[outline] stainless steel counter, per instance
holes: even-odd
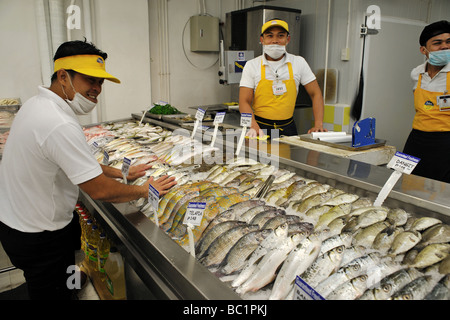
[[[138,277],[140,282],[148,289],[148,297],[159,299],[219,299],[228,300],[241,298],[205,268],[154,224],[133,206],[129,204],[116,205],[94,201],[81,192],[81,200],[90,207],[116,236],[126,260]],[[245,156],[263,161],[277,161],[280,168],[284,168],[303,176],[374,200],[393,171],[384,167],[376,166],[290,145],[247,141],[245,147]],[[383,205],[394,208],[402,208],[411,213],[420,216],[432,216],[440,219],[444,222],[450,223],[450,185],[448,184],[412,175],[405,175],[398,182]],[[145,121],[174,130],[178,127],[151,119]],[[229,144],[221,147],[230,148]],[[279,154],[279,158],[272,155]]]

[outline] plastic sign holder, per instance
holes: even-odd
[[[240,126],[242,127],[242,130],[240,138],[237,146],[235,155],[239,155],[241,149],[247,132],[247,128],[251,127],[252,121],[252,114],[250,113],[242,113],[241,116]]]
[[[420,160],[420,159],[397,151],[390,161],[387,165],[387,167],[395,170],[391,175],[381,190],[376,199],[373,206],[381,206],[403,173],[407,174],[411,174],[411,173]]]
[[[154,213],[154,218],[156,226],[160,227],[159,226],[158,214],[157,214],[159,202],[159,191],[150,184],[149,183],[148,197],[148,201],[151,205],[153,209]]]
[[[325,300],[325,298],[323,297],[316,291],[297,275],[296,278],[294,288],[294,300]]]
[[[219,124],[223,122],[226,112],[218,112],[215,117],[214,120],[214,130],[213,135],[210,146],[213,147],[217,136],[219,125]]]
[[[121,170],[123,177],[124,183],[127,184],[127,178],[129,170],[131,164],[131,160],[125,157],[124,157],[123,161],[122,170]]]
[[[367,118],[358,121],[353,125],[352,134],[352,147],[360,147],[375,144],[375,132],[376,122],[375,118]]]
[[[189,239],[189,250],[191,255],[195,258],[195,248],[194,239],[193,235],[192,230],[195,226],[199,226],[202,222],[204,211],[206,207],[206,202],[190,202],[188,205],[183,222],[187,226],[187,230]]]
[[[193,139],[195,135],[199,125],[202,121],[206,112],[204,109],[198,108],[195,116],[196,120],[194,124],[194,126],[191,138]]]

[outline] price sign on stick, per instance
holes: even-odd
[[[124,183],[127,184],[127,178],[129,170],[131,164],[131,160],[125,157],[124,157],[123,161],[122,170],[121,170],[122,172]]]
[[[200,108],[198,108],[195,116],[196,120],[194,124],[194,126],[191,138],[194,138],[196,132],[198,128],[199,124],[203,119],[206,112],[206,111]]]
[[[159,204],[159,191],[156,189],[150,184],[149,183],[148,197],[148,201],[151,205],[153,209],[154,213],[155,223],[158,227],[159,225],[158,217],[157,213]]]
[[[420,159],[397,151],[393,157],[387,165],[387,167],[395,170],[391,175],[381,190],[376,199],[373,206],[381,206],[403,173],[407,174],[411,174],[417,164],[419,163]]]
[[[192,230],[194,226],[200,226],[206,206],[206,203],[202,202],[190,202],[188,205],[183,223],[187,225],[187,229],[189,238],[189,247],[191,255],[195,257],[195,251],[194,240]]]
[[[214,130],[213,135],[210,146],[214,146],[215,141],[217,136],[219,124],[223,122],[225,116],[225,112],[218,112],[215,117],[214,122]]]
[[[242,127],[242,131],[238,144],[235,155],[239,155],[240,151],[244,141],[248,126],[249,127],[251,127],[252,119],[252,114],[250,113],[242,113],[241,116],[241,120],[240,124],[243,128]]]

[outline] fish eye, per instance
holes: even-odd
[[[390,292],[391,290],[391,285],[389,284],[384,285],[382,286],[382,290],[385,292]]]
[[[412,296],[409,294],[405,294],[402,296],[403,300],[412,300]]]

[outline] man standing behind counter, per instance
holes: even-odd
[[[419,38],[420,52],[427,57],[427,61],[412,70],[411,75],[414,85],[414,104],[416,113],[413,121],[412,130],[405,145],[403,152],[421,159],[412,174],[450,183],[450,62],[450,22],[443,20],[430,24],[424,28]]]
[[[155,181],[151,178],[142,186],[126,185],[115,180],[122,177],[121,170],[100,165],[91,153],[81,126],[75,116],[89,113],[96,105],[104,79],[119,83],[120,81],[105,71],[105,60],[108,55],[91,44],[83,41],[70,41],[62,44],[55,53],[53,74],[50,88],[39,87],[39,93],[24,103],[13,122],[0,165],[0,240],[13,265],[23,270],[31,299],[71,299],[73,295],[66,282],[71,274],[67,273],[68,267],[75,265],[75,250],[80,248],[80,228],[74,211],[80,188],[93,199],[109,202],[126,202],[147,196],[150,182],[162,195],[175,184],[174,178],[163,177]],[[146,165],[130,166],[128,179],[132,180],[144,175],[146,170],[152,166]]]
[[[264,136],[264,129],[269,136],[272,129],[280,129],[279,135],[293,136],[298,134],[293,117],[299,84],[302,84],[311,98],[313,106],[314,125],[308,132],[328,131],[323,126],[324,103],[321,91],[315,76],[303,57],[293,55],[286,52],[286,47],[290,40],[288,24],[284,20],[274,19],[265,23],[262,27],[260,41],[263,46],[263,55],[251,60],[245,65],[240,83],[239,104],[240,113],[252,113],[252,125],[247,135],[251,137]]]

